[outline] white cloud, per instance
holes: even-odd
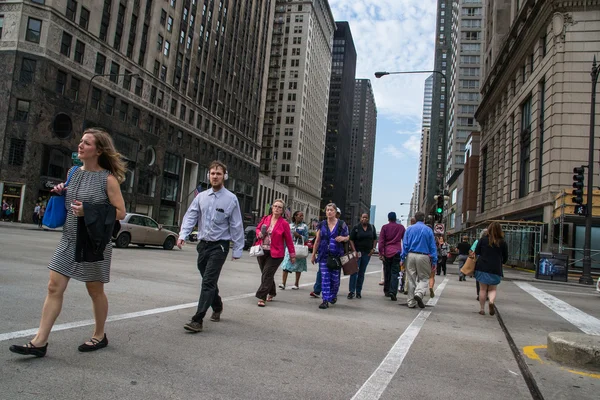
[[[390,145],[383,149],[383,154],[389,155],[393,157],[398,159],[402,159],[406,158],[406,156],[404,152],[393,145]]]
[[[416,135],[414,135],[409,137],[409,139],[405,142],[403,144],[404,149],[408,150],[411,155],[414,156],[419,157],[421,149],[421,140],[420,136]]]
[[[378,79],[374,78],[374,72],[383,70],[396,71],[431,70],[433,66],[436,10],[436,0],[329,0],[335,20],[348,20],[351,29],[357,53],[357,66],[356,77],[361,78],[370,78],[373,84],[378,112],[397,122],[405,121],[410,118],[413,126],[418,129],[421,121],[424,83],[429,74],[403,75],[391,75]]]

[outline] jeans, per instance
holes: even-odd
[[[197,266],[202,277],[201,291],[196,314],[192,317],[192,321],[201,322],[206,314],[207,311],[211,306],[214,312],[218,312],[222,311],[223,307],[222,299],[219,295],[219,290],[217,284],[223,264],[226,260],[229,250],[229,241],[206,242],[200,241],[197,246],[198,256]]]
[[[263,300],[266,300],[267,296],[276,297],[276,287],[274,277],[284,257],[278,258],[272,258],[270,251],[264,249],[264,255],[257,258],[261,272],[261,284],[256,293],[256,297]]]
[[[458,255],[457,259],[458,265],[459,275],[459,279],[461,279],[461,281],[464,277],[464,275],[460,270],[464,265],[468,257],[468,255]]]
[[[446,267],[447,261],[447,256],[440,256],[438,260],[437,267],[437,275],[441,275],[442,271],[444,275],[446,275],[447,265]]]
[[[371,257],[368,252],[363,252],[361,256],[358,260],[358,265],[359,269],[357,273],[351,275],[349,279],[349,292],[359,294],[361,294],[362,289],[364,281],[365,274]]]
[[[321,282],[322,278],[321,274],[320,267],[318,267],[316,278],[316,280],[313,287],[313,292],[316,294],[320,294],[322,290],[322,284]]]
[[[388,294],[397,295],[399,282],[399,270],[400,256],[401,255],[397,254],[392,257],[385,257],[383,262],[384,266],[384,294]]]

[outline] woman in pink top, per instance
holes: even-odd
[[[278,199],[273,202],[273,205],[270,214],[263,217],[257,227],[256,232],[258,243],[263,247],[264,255],[257,258],[262,275],[261,280],[261,284],[256,293],[259,307],[265,307],[265,301],[271,301],[276,294],[276,288],[274,276],[285,255],[285,246],[287,247],[291,262],[295,264],[295,251],[288,222],[282,216],[285,206],[283,200]]]

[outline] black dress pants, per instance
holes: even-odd
[[[229,241],[218,241],[214,242],[200,241],[197,246],[198,256],[197,266],[202,278],[201,291],[196,314],[192,317],[192,321],[201,322],[206,314],[207,310],[212,307],[214,312],[220,312],[223,308],[222,298],[219,296],[218,281],[222,267],[227,257],[229,250]]]

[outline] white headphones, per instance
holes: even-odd
[[[224,175],[224,180],[228,180],[228,174],[226,171]],[[210,182],[210,172],[208,172],[207,175],[207,181]]]

